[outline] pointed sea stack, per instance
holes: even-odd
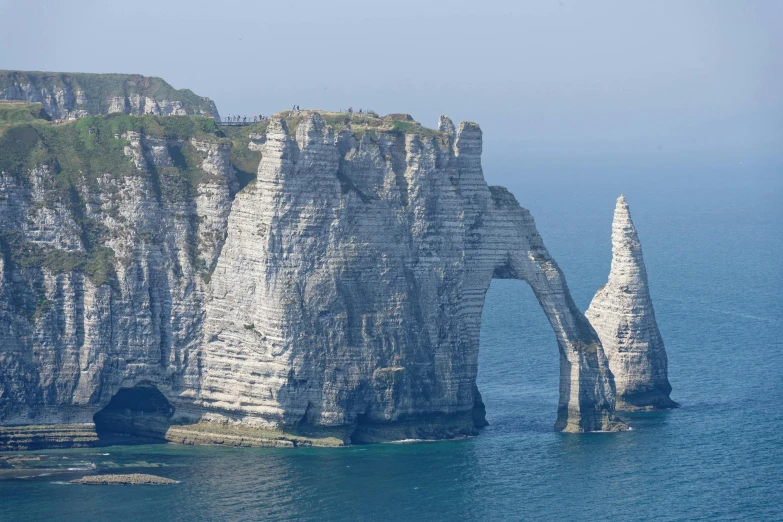
[[[585,314],[598,334],[607,356],[616,384],[616,409],[627,411],[654,410],[677,407],[676,403],[670,399],[671,386],[667,374],[667,357],[664,346],[656,321],[640,244],[625,198],[622,194],[617,200],[612,227],[612,262],[608,282],[598,290]]]

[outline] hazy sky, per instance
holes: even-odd
[[[485,134],[485,164],[504,165],[518,161],[579,161],[597,157],[640,160],[658,157],[711,157],[731,160],[780,160],[783,134],[783,1],[545,1],[533,2],[477,0],[369,2],[295,0],[291,1],[80,1],[0,0],[0,69],[138,73],[162,77],[177,88],[186,87],[215,100],[222,114],[273,113],[298,104],[303,108],[372,108],[380,113],[407,112],[426,125],[434,126],[440,113],[480,123]]]

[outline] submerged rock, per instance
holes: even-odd
[[[646,270],[643,259],[641,246],[625,198],[622,194],[617,200],[612,227],[612,262],[608,282],[598,290],[585,314],[600,337],[616,384],[616,409],[630,411],[672,408],[678,405],[670,399],[671,386],[668,380],[666,351],[657,324],[649,290]]]
[[[69,481],[75,484],[100,485],[158,485],[175,484],[179,481],[158,476],[147,474],[118,474],[96,475],[91,475]]]

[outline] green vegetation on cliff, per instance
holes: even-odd
[[[146,137],[185,140],[192,138],[217,141],[218,128],[214,121],[207,117],[173,116],[163,117],[114,114],[107,116],[87,117],[55,126],[44,120],[31,120],[20,124],[2,125],[3,118],[0,116],[0,149],[3,153],[0,157],[0,171],[23,176],[36,166],[49,165],[56,174],[55,180],[66,184],[94,182],[97,176],[107,173],[113,176],[126,174],[134,169],[131,159],[124,154],[124,149],[129,143],[121,137],[128,131],[143,133]],[[4,112],[4,104],[0,104],[0,115]]]
[[[224,136],[232,142],[232,146],[230,155],[231,163],[237,171],[237,176],[241,186],[245,186],[250,181],[256,177],[258,168],[261,158],[261,152],[249,150],[250,134],[261,134],[265,133],[269,123],[267,120],[253,125],[232,127],[228,126],[221,127],[221,136]]]
[[[84,251],[66,251],[27,241],[20,230],[0,230],[0,247],[3,257],[10,266],[21,268],[45,267],[54,273],[82,270],[97,286],[114,281],[114,251],[104,245],[114,232],[87,214],[87,204],[96,202],[98,197],[105,202],[102,211],[111,212],[113,199],[118,188],[113,184],[99,185],[99,177],[114,180],[133,173],[149,176],[157,198],[162,202],[187,203],[194,199],[196,186],[210,176],[199,167],[204,156],[187,140],[194,139],[226,144],[213,119],[205,117],[175,116],[163,117],[114,114],[107,116],[87,117],[57,125],[39,118],[40,104],[0,104],[0,170],[24,181],[36,172],[43,175],[40,186],[44,192],[43,201],[35,204],[53,208],[67,208],[76,223]],[[125,139],[126,132],[137,132],[150,139],[159,138],[169,143],[168,150],[174,167],[152,168],[150,173],[139,171],[124,150],[131,143]],[[195,239],[189,251],[195,266],[199,262]]]
[[[350,130],[357,139],[361,139],[364,134],[368,132],[375,134],[386,132],[398,134],[411,134],[423,138],[435,138],[443,134],[436,130],[425,127],[415,120],[408,114],[391,114],[381,117],[373,112],[351,114],[344,112],[316,111],[301,111],[297,113],[290,111],[283,111],[275,116],[285,119],[291,135],[295,135],[297,128],[311,113],[316,112],[321,115],[325,122],[333,127],[334,131]]]
[[[77,269],[87,274],[96,286],[111,282],[114,275],[114,252],[110,247],[94,246],[89,252],[69,251],[44,246],[25,240],[22,233],[18,231],[0,231],[0,249],[5,261],[13,268],[30,268],[45,267],[53,273],[66,273]]]
[[[38,103],[33,103],[0,101],[0,128],[13,124],[18,123],[28,122],[36,120],[48,120],[49,117],[44,110],[42,104]]]
[[[181,102],[183,109],[190,114],[201,114],[212,115],[213,105],[208,99],[197,95],[188,89],[176,89],[159,77],[147,77],[136,74],[103,74],[0,70],[0,98],[6,98],[18,86],[30,86],[34,91],[67,89],[73,97],[79,91],[83,93],[82,103],[78,104],[79,108],[86,110],[92,115],[107,114],[112,98],[124,98],[134,94],[160,101],[164,100]]]
[[[317,112],[336,133],[348,129],[357,140],[361,140],[364,134],[369,132],[371,137],[376,139],[380,133],[389,133],[399,135],[410,134],[427,139],[445,139],[445,135],[437,130],[425,127],[406,114],[392,114],[381,117],[374,112],[356,113],[321,111],[283,111],[273,116],[285,120],[290,136],[295,136],[298,127],[310,114]],[[264,135],[271,121],[267,120],[244,126],[221,126],[221,135],[231,140],[233,145],[231,151],[231,162],[237,170],[240,184],[244,185],[250,180],[255,178],[261,158],[261,152],[249,150],[250,134]]]

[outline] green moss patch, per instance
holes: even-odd
[[[81,270],[98,286],[114,280],[114,251],[102,246],[113,232],[86,212],[87,200],[100,194],[110,202],[119,195],[113,185],[98,185],[98,179],[107,176],[114,181],[129,175],[149,175],[157,197],[163,202],[193,201],[198,185],[212,178],[199,167],[205,155],[188,142],[191,138],[219,143],[228,140],[219,137],[220,131],[212,118],[185,116],[154,117],[114,114],[108,116],[88,117],[58,125],[38,119],[8,125],[0,130],[0,170],[9,173],[24,182],[34,168],[46,167],[47,173],[42,183],[45,193],[42,205],[66,208],[75,220],[85,252],[68,252],[25,241],[21,231],[2,231],[0,238],[6,258],[12,265],[23,268],[44,267],[56,273]],[[149,138],[169,139],[169,150],[174,166],[145,172],[138,171],[123,149],[130,144],[122,137],[129,131],[142,133]],[[192,240],[188,250],[194,266],[200,267],[196,234],[198,223],[195,212],[191,218]],[[35,109],[28,104],[23,104],[14,110],[32,115]],[[112,212],[110,203],[106,211]]]
[[[55,274],[71,272],[75,270],[79,270],[86,274],[97,287],[114,281],[116,277],[114,269],[114,251],[107,247],[97,246],[86,252],[63,250],[41,245],[25,240],[21,231],[0,231],[0,246],[5,262],[12,268],[45,268]]]
[[[342,112],[316,111],[303,111],[297,113],[290,111],[284,111],[274,116],[285,119],[290,135],[294,136],[298,127],[312,112],[320,114],[327,124],[331,125],[336,132],[349,129],[359,140],[364,133],[369,131],[380,132],[390,132],[400,134],[413,134],[423,138],[433,138],[443,135],[439,131],[425,127],[406,114],[393,114],[382,117],[373,112],[369,112],[360,114],[356,113],[351,114]]]
[[[44,110],[42,104],[38,103],[11,102],[5,101],[0,101],[0,128],[10,124],[28,122],[38,120],[49,120],[50,118]]]
[[[89,117],[59,125],[54,125],[42,120],[33,121],[9,126],[0,134],[0,170],[23,176],[37,165],[49,165],[56,172],[57,181],[71,186],[75,181],[93,183],[97,177],[105,173],[117,176],[131,173],[135,168],[130,158],[124,154],[124,147],[129,143],[121,138],[124,133],[130,131],[140,132],[149,137],[154,137],[186,140],[192,138],[218,140],[218,127],[211,118],[203,117],[173,116],[163,117],[114,114],[109,116]]]

